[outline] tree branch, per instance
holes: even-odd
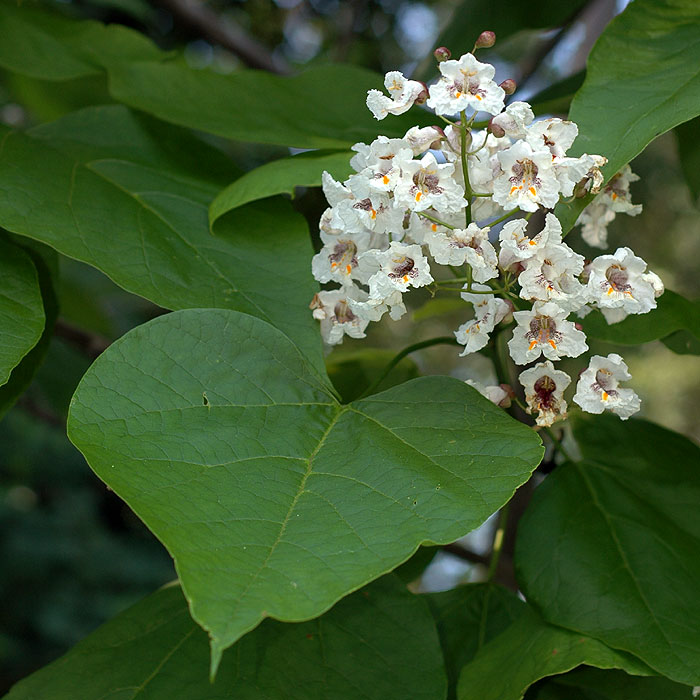
[[[56,322],[54,328],[54,335],[64,340],[75,347],[83,354],[92,360],[96,359],[111,343],[108,339],[98,334],[87,331],[77,327],[63,319],[59,318]]]
[[[237,56],[248,66],[252,68],[260,69],[279,74],[289,74],[292,70],[283,60],[273,56],[267,47],[248,35],[242,27],[229,18],[224,19],[204,5],[196,0],[154,0],[156,4],[168,10],[175,17],[211,43],[221,46]]]

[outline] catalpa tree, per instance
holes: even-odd
[[[624,357],[626,347],[661,339],[676,353],[700,354],[700,306],[674,292],[630,241],[609,247],[608,228],[617,215],[646,216],[630,163],[658,135],[684,123],[684,149],[696,150],[692,121],[700,112],[700,6],[693,0],[635,0],[606,27],[588,57],[586,74],[549,88],[544,97],[520,98],[514,79],[499,80],[488,56],[497,36],[484,30],[464,49],[449,28],[424,75],[376,74],[349,65],[320,63],[291,77],[243,69],[226,74],[197,70],[127,27],[71,18],[31,5],[0,4],[0,63],[7,73],[68,90],[76,81],[97,80],[105,98],[24,130],[3,126],[0,153],[0,333],[0,412],[20,398],[44,359],[59,313],[57,260],[68,257],[98,269],[125,290],[163,308],[154,317],[99,348],[71,398],[66,433],[94,473],[147,525],[173,559],[178,578],[117,615],[59,659],[14,685],[8,699],[214,698],[457,698],[464,700],[687,698],[700,693],[700,450],[689,438],[637,417],[645,409]],[[479,564],[472,581],[439,593],[425,593],[420,578],[441,548]],[[296,153],[241,173],[228,146],[236,141],[290,148]],[[442,372],[422,374],[408,356],[442,344],[452,356]],[[466,551],[462,538],[486,522],[491,545],[484,555]],[[299,186],[323,189],[317,210],[288,197]],[[416,318],[430,318],[440,334],[420,339]],[[396,349],[393,330],[399,320],[412,343]],[[478,360],[469,380],[454,376]]]

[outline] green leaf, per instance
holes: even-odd
[[[576,417],[573,421],[574,433],[583,455],[583,462],[561,465],[540,486],[519,525],[516,558],[518,580],[528,600],[536,604],[548,621],[594,637],[610,646],[630,652],[662,674],[681,683],[700,684],[700,627],[694,623],[700,618],[700,482],[697,468],[700,463],[700,448],[682,436],[642,420],[621,421],[611,414],[597,417]]]
[[[53,333],[53,328],[58,312],[58,304],[52,281],[51,273],[55,263],[53,251],[37,243],[23,249],[30,258],[37,276],[42,305],[42,331],[38,340],[30,350],[13,369],[6,383],[0,386],[0,417],[1,419],[28,387],[46,355]]]
[[[163,588],[106,623],[60,659],[15,685],[6,700],[75,700],[77,691],[81,700],[100,700],[104,698],[181,698],[189,700],[307,700],[311,698],[334,700],[361,698],[384,700],[426,699],[438,700],[446,695],[444,671],[434,624],[422,598],[409,593],[394,576],[385,577],[339,603],[317,620],[292,625],[268,621],[235,645],[224,657],[216,681],[212,685],[207,678],[208,647],[206,634],[192,622],[179,586]]]
[[[102,73],[105,66],[117,61],[142,60],[152,60],[166,55],[141,33],[116,24],[108,25],[88,20],[77,21],[31,7],[3,1],[0,5],[0,35],[4,38],[0,45],[0,65],[10,71],[45,80],[63,81]]]
[[[693,201],[697,203],[700,196],[700,143],[698,137],[698,133],[700,133],[700,118],[696,118],[678,125],[675,130],[678,144],[678,152],[682,169],[689,187]]]
[[[444,592],[429,594],[425,596],[436,622],[445,661],[448,678],[448,700],[452,700],[457,697],[457,683],[461,669],[475,656],[480,646],[494,638],[506,629],[520,615],[527,606],[513,593],[500,586],[493,584],[468,584]]]
[[[665,337],[680,330],[686,330],[697,339],[700,339],[700,301],[692,302],[667,289],[657,301],[657,308],[646,314],[631,315],[619,323],[608,324],[601,313],[591,313],[581,322],[585,333],[591,337],[607,342],[625,345],[637,345]]]
[[[0,328],[2,329],[0,337],[0,386],[8,381],[11,372],[37,343],[42,334],[45,324],[45,316],[37,271],[28,253],[0,236]]]
[[[607,180],[637,155],[657,136],[700,114],[700,4],[695,0],[636,0],[608,25],[595,44],[588,58],[586,80],[572,102],[569,118],[579,125],[579,135],[568,155],[577,156],[585,152],[604,155],[609,161],[603,171]],[[559,204],[555,210],[565,233],[569,230],[590,198],[583,198],[568,204]]]
[[[687,354],[700,355],[700,339],[694,335],[687,331],[679,330],[662,339],[662,341],[669,349],[678,354]]]
[[[342,64],[314,66],[293,77],[283,77],[252,70],[223,75],[208,71],[192,69],[178,63],[149,61],[110,66],[110,89],[114,98],[137,109],[148,112],[163,120],[240,141],[309,148],[344,149],[359,141],[373,141],[379,132],[391,137],[401,137],[414,124],[428,125],[435,121],[426,111],[414,109],[404,115],[389,117],[379,125],[367,108],[365,102],[368,88],[383,89],[381,76],[362,68]]]
[[[538,436],[457,380],[445,377],[421,378],[343,407],[334,400],[328,380],[318,379],[300,353],[283,334],[255,317],[224,310],[188,310],[161,317],[126,334],[97,359],[76,390],[69,417],[68,435],[100,477],[127,502],[172,553],[194,618],[211,633],[214,669],[221,652],[266,617],[295,622],[319,615],[343,596],[407,560],[420,544],[449,543],[477,526],[506,502],[538,464],[543,451]]]
[[[515,622],[499,635],[483,646],[472,661],[463,668],[458,685],[458,699],[463,700],[521,700],[529,686],[544,677],[563,673],[585,663],[603,668],[621,668],[638,675],[653,675],[652,671],[637,659],[625,653],[615,651],[597,640],[545,623],[529,606],[523,606],[524,610]]]
[[[168,309],[200,307],[232,308],[264,318],[286,333],[322,369],[321,345],[317,325],[307,307],[318,287],[309,273],[312,250],[305,221],[280,199],[237,209],[218,225],[222,235],[214,238],[209,231],[207,212],[210,201],[235,172],[221,154],[184,131],[135,114],[120,106],[89,108],[21,134],[2,130],[4,147],[0,155],[0,225],[16,233],[40,240],[64,254],[99,268],[121,287]]]
[[[209,220],[212,227],[218,218],[230,211],[247,203],[274,195],[285,193],[292,195],[296,186],[316,187],[321,185],[322,171],[327,171],[336,179],[344,181],[353,171],[349,163],[352,154],[346,151],[334,152],[314,151],[267,163],[246,173],[219,193],[209,207]]]
[[[621,671],[603,670],[583,667],[553,680],[543,686],[535,696],[536,700],[660,700],[689,700],[691,696],[691,688],[660,677],[633,677]]]

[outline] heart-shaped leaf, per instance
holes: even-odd
[[[12,371],[36,344],[41,336],[45,323],[45,316],[37,271],[28,253],[0,236],[0,330],[0,385],[6,384]]]
[[[215,684],[207,679],[208,649],[206,634],[190,619],[181,590],[176,586],[165,587],[106,623],[62,658],[17,684],[5,700],[76,700],[101,700],[107,697],[198,700],[307,700],[311,698],[334,700],[365,698],[369,700],[439,700],[445,696],[446,679],[434,623],[421,597],[409,593],[394,576],[387,576],[344,600],[319,619],[295,625],[267,622],[241,640],[224,657]]]
[[[541,460],[542,450],[538,435],[502,412],[460,380],[443,377],[420,378],[343,407],[335,401],[327,379],[320,380],[286,336],[257,318],[225,310],[190,310],[163,316],[127,334],[101,355],[80,383],[70,408],[69,435],[99,476],[132,507],[172,553],[194,618],[211,633],[214,667],[222,651],[267,616],[288,622],[318,616],[340,598],[408,559],[421,543],[448,543],[476,527],[510,498]]]
[[[700,482],[698,472],[700,449],[686,438],[645,421],[633,420],[623,423],[613,415],[576,418],[572,424],[583,455],[583,461],[561,465],[540,486],[519,525],[516,558],[519,582],[529,600],[534,602],[549,621],[600,639],[609,646],[631,652],[657,671],[681,683],[700,684],[700,583]]]

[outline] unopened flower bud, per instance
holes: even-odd
[[[436,48],[433,54],[438,62],[442,62],[448,60],[451,56],[451,52],[447,47],[442,46],[437,48]]]
[[[586,176],[579,181],[575,186],[573,192],[574,198],[582,198],[586,196],[589,192],[591,187],[591,183],[590,179]]]
[[[512,400],[517,396],[514,390],[509,384],[501,383],[500,388],[505,392],[506,396],[498,402],[498,406],[504,408],[508,408],[511,406]]]
[[[496,40],[496,34],[492,31],[485,31],[480,34],[475,43],[474,48],[490,48],[495,44]]]
[[[504,137],[506,133],[504,129],[498,124],[493,122],[493,118],[489,123],[487,129],[493,135],[498,138]]]
[[[512,79],[507,79],[502,81],[499,85],[504,91],[507,95],[513,95],[517,88],[516,82]]]
[[[429,93],[427,85],[421,81],[417,81],[423,85],[423,90],[419,93],[414,102],[414,104],[424,104],[429,97]]]
[[[574,325],[577,330],[582,331],[583,331],[583,327],[581,323],[575,322]]]

